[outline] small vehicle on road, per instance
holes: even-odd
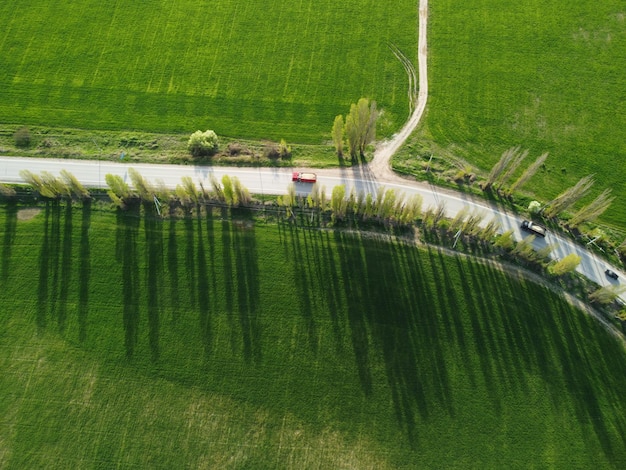
[[[292,175],[292,181],[294,182],[315,183],[317,180],[317,176],[315,173],[299,172],[293,172]]]
[[[546,228],[542,226],[530,221],[524,220],[521,225],[521,229],[530,232],[535,235],[542,237],[546,237]]]
[[[606,269],[605,272],[606,276],[612,279],[617,280],[618,280],[618,274],[616,273],[610,269]]]

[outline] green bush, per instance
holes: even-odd
[[[31,136],[30,131],[28,127],[23,127],[19,129],[14,133],[15,146],[23,148],[29,147],[31,143]]]
[[[198,130],[191,135],[188,142],[188,149],[194,157],[210,156],[215,154],[219,147],[219,142],[216,133],[212,130],[208,130],[204,132]]]

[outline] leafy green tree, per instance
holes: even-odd
[[[501,226],[500,222],[499,222],[494,218],[487,223],[484,228],[481,229],[477,235],[483,240],[488,242],[492,240],[496,235]]]
[[[373,216],[374,212],[374,208],[375,204],[374,199],[371,193],[367,193],[366,197],[365,202],[364,216],[365,220],[369,219]]]
[[[219,147],[219,140],[216,134],[213,130],[208,130],[204,132],[199,130],[190,135],[188,143],[188,151],[195,157],[210,156],[215,154]]]
[[[71,192],[76,198],[84,200],[90,198],[90,193],[78,180],[73,174],[66,170],[61,170],[60,175],[63,180]]]
[[[214,174],[211,174],[210,180],[211,184],[212,192],[217,201],[221,202],[225,202],[226,198],[222,186],[215,176]]]
[[[231,206],[236,206],[238,203],[237,196],[234,190],[233,184],[231,178],[227,175],[222,176],[222,183],[225,200],[226,203]]]
[[[611,303],[620,295],[626,291],[626,285],[608,285],[610,286],[605,286],[598,289],[589,295],[589,299],[591,302],[598,303],[603,305],[607,305]]]
[[[405,206],[406,216],[409,222],[413,223],[420,217],[422,209],[423,201],[421,195],[415,194],[410,198]]]
[[[152,202],[155,194],[154,188],[151,186],[137,170],[133,168],[129,168],[128,173],[130,178],[133,186],[135,190],[139,195],[140,198],[145,202]]]
[[[280,158],[284,159],[288,159],[291,158],[292,154],[292,149],[290,145],[289,146],[285,140],[286,139],[281,139],[281,140],[278,146],[278,151]]]
[[[193,182],[192,178],[188,176],[181,177],[182,186],[185,192],[188,196],[191,201],[195,203],[199,203],[199,193],[196,186]]]
[[[45,182],[43,177],[35,174],[28,170],[21,170],[20,173],[21,178],[43,197],[52,198],[56,198],[58,195],[53,185],[52,187],[48,184],[50,183],[49,178]]]
[[[483,219],[483,213],[472,213],[467,219],[463,225],[462,231],[469,235],[475,235],[480,232],[480,224]]]
[[[231,178],[233,189],[234,195],[238,205],[242,205],[244,206],[249,205],[251,201],[251,197],[249,192],[247,188],[241,184],[240,180],[236,176]]]
[[[575,253],[571,253],[548,267],[549,273],[555,276],[559,276],[573,271],[577,268],[581,261],[581,257]]]
[[[394,213],[396,197],[396,192],[392,189],[387,189],[384,193],[382,200],[378,203],[377,212],[376,216],[379,221],[388,221],[393,217]]]
[[[41,171],[41,180],[43,184],[48,190],[48,191],[54,195],[53,197],[68,197],[72,194],[68,187],[61,179],[46,171]]]
[[[112,201],[120,208],[124,209],[132,196],[132,192],[129,186],[120,176],[111,174],[105,174],[105,180],[110,189],[106,191]]]
[[[338,185],[333,188],[330,201],[333,220],[342,220],[345,216],[347,204],[345,197],[345,185]]]
[[[522,152],[519,146],[513,149],[513,155],[506,169],[500,174],[498,181],[498,187],[502,188],[507,182],[520,165],[522,161],[526,158],[529,152],[526,150]]]
[[[529,235],[523,239],[516,244],[512,251],[512,254],[517,255],[523,258],[530,260],[534,259],[533,253],[534,255],[533,243],[535,239],[535,235]]]
[[[511,251],[514,247],[515,244],[513,236],[513,230],[508,230],[497,237],[496,241],[495,241],[494,245],[503,249],[507,251]]]
[[[448,230],[455,233],[462,228],[465,220],[469,212],[469,207],[465,206],[460,210],[459,210],[451,221]]]
[[[357,103],[351,105],[350,113],[347,115],[345,123],[345,131],[348,142],[350,155],[354,161],[359,154],[363,158],[367,146],[376,139],[376,124],[379,114],[374,101],[370,102],[367,98],[361,98]]]
[[[536,251],[536,260],[543,263],[549,261],[550,257],[550,255],[554,249],[555,245],[549,244]]]
[[[535,200],[534,200],[529,203],[528,209],[530,213],[535,214],[539,213],[541,209],[541,203]]]
[[[22,127],[14,133],[14,141],[16,146],[22,148],[30,147],[32,140],[30,131],[28,127]]]
[[[343,156],[344,139],[344,120],[342,115],[338,115],[335,119],[333,124],[332,131],[332,139],[338,156],[341,157]]]

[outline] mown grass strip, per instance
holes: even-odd
[[[413,58],[416,50],[416,8],[413,0],[402,0],[391,9],[382,2],[300,2],[265,0],[243,3],[233,0],[221,0],[208,5],[188,0],[169,4],[152,1],[149,5],[126,2],[106,3],[90,1],[69,5],[58,5],[36,0],[25,6],[16,1],[3,2],[0,13],[6,20],[0,43],[0,55],[4,58],[0,79],[0,122],[8,123],[96,129],[131,129],[161,132],[191,132],[198,128],[213,128],[221,135],[274,140],[284,138],[294,142],[317,143],[327,139],[333,119],[363,95],[377,100],[389,119],[385,132],[398,128],[408,114],[405,71],[386,45],[391,41]]]

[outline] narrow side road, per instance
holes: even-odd
[[[409,119],[398,133],[394,135],[390,141],[382,142],[378,147],[375,152],[373,160],[369,163],[368,167],[372,174],[377,180],[384,181],[393,181],[398,182],[403,180],[391,170],[390,162],[392,157],[404,143],[415,129],[419,123],[425,110],[428,96],[427,47],[428,0],[419,0],[418,68],[419,83],[416,103],[412,103],[414,109]]]

